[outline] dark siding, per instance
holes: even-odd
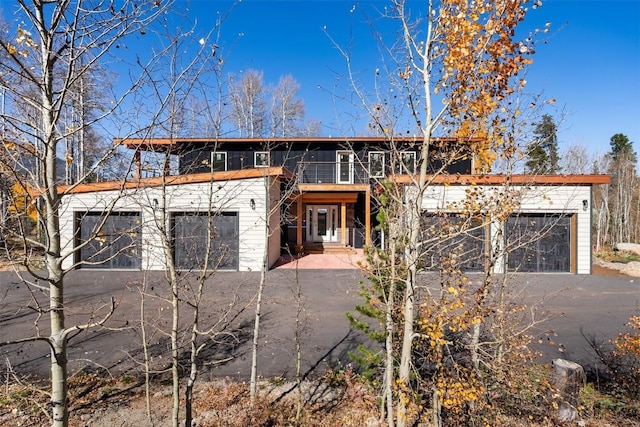
[[[349,149],[346,145],[333,143],[299,144],[292,148],[289,144],[280,144],[269,147],[265,144],[255,143],[235,143],[231,144],[221,144],[217,147],[217,151],[227,153],[227,170],[237,170],[254,167],[254,152],[259,151],[267,151],[271,153],[270,166],[284,166],[292,171],[296,171],[298,161],[336,163],[336,151],[349,150],[354,152],[357,158],[356,163],[367,166],[369,151],[388,151],[387,144],[377,145],[358,143]],[[181,174],[203,172],[209,171],[211,155],[213,145],[185,144],[179,156],[179,170]],[[466,174],[471,172],[471,159],[461,159],[452,163],[446,170],[450,173]],[[434,148],[429,172],[435,172],[441,167],[442,162],[436,158],[438,157]],[[414,151],[417,159],[419,155],[418,147],[414,145],[395,146],[398,151]],[[390,155],[386,154],[385,159],[386,168],[390,173]]]

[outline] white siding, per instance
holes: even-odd
[[[435,185],[430,187],[426,190],[421,208],[427,211],[458,211],[468,196],[469,191],[475,191],[474,196],[484,198],[487,202],[493,195],[495,200],[507,200],[515,202],[518,207],[514,212],[525,213],[560,213],[576,216],[576,234],[575,238],[577,255],[575,261],[578,274],[590,274],[591,270],[591,186],[568,185],[564,186],[511,186],[507,197],[504,193],[506,188],[501,186]],[[406,195],[408,202],[414,197],[415,188],[408,188]],[[497,222],[492,224],[491,231],[493,237],[501,224]],[[500,263],[495,266],[497,271],[502,272],[505,267]]]
[[[172,212],[207,212],[212,205],[212,210],[224,212],[234,212],[238,213],[239,231],[239,271],[260,270],[264,249],[266,196],[265,177],[248,179],[219,182],[193,183],[161,187],[141,188],[121,191],[103,191],[68,195],[64,197],[61,212],[61,234],[64,252],[70,254],[73,247],[74,218],[77,212],[117,210],[115,211],[141,211],[143,224],[142,235],[142,269],[161,270],[165,268],[165,256],[163,252],[162,237],[158,221],[168,221]],[[65,269],[72,267],[73,257],[69,255],[64,264]],[[161,214],[166,206],[166,215]]]

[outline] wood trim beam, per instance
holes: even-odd
[[[347,217],[346,210],[346,204],[343,200],[341,203],[341,244],[346,247],[346,233],[347,235],[346,228],[346,221]]]
[[[297,215],[296,238],[296,251],[298,252],[303,245],[302,226],[303,205],[303,201],[301,196],[297,197],[296,217]]]
[[[518,185],[585,185],[608,184],[612,181],[609,175],[590,174],[592,175],[441,175],[428,177],[426,181],[436,184],[480,185],[503,185],[507,184]],[[402,184],[411,184],[417,181],[415,177],[407,175],[400,175],[393,178],[395,182]]]
[[[570,243],[571,247],[570,252],[571,255],[570,266],[571,273],[577,274],[577,259],[578,255],[577,238],[577,229],[578,231],[577,222],[577,214],[573,214],[571,217],[571,234]],[[591,246],[591,242],[589,242],[589,246]]]
[[[299,191],[304,192],[362,192],[366,190],[371,187],[367,184],[304,184],[300,183],[298,186]]]
[[[339,202],[354,203],[357,201],[357,193],[304,193],[302,198],[305,203],[314,203],[318,204],[327,203],[335,203]]]
[[[365,246],[371,246],[371,204],[370,191],[369,187],[365,192]]]
[[[139,150],[134,151],[135,172],[135,177],[136,179],[140,179],[142,178],[141,173],[142,169],[141,158],[141,154]]]
[[[266,168],[256,168],[230,171],[210,172],[193,174],[147,178],[140,178],[130,181],[109,181],[86,184],[59,186],[58,189],[59,194],[73,194],[104,191],[140,188],[165,186],[195,183],[228,181],[253,178],[257,178],[269,176],[281,176],[288,178],[292,176],[290,171],[283,167],[270,167]]]

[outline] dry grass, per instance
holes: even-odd
[[[594,256],[604,261],[609,262],[614,262],[625,263],[635,261],[640,261],[640,255],[630,251],[618,250],[614,250],[611,248],[604,248],[600,250],[595,252],[594,251]]]
[[[278,381],[265,381],[261,383],[260,396],[254,407],[249,408],[248,384],[227,380],[202,383],[197,388],[194,401],[194,420],[198,426],[242,427],[251,426],[376,426],[379,414],[375,394],[362,385],[355,376],[340,377],[337,382],[335,376],[305,383],[301,394],[297,393],[294,383]],[[120,426],[124,427],[171,426],[171,393],[169,385],[153,384],[151,400],[153,425],[147,418],[142,384],[132,377],[102,378],[97,375],[86,375],[71,379],[70,389],[71,427],[89,426],[96,427]],[[0,425],[23,426],[41,426],[49,423],[45,410],[47,406],[47,395],[42,389],[45,384],[14,380],[5,384],[0,395]],[[633,400],[624,401],[596,391],[589,385],[584,395],[582,413],[584,427],[640,427],[640,419],[618,409],[634,405]],[[551,417],[535,418],[497,415],[492,425],[499,426],[547,427],[558,426]],[[298,414],[298,405],[300,395],[304,404]]]

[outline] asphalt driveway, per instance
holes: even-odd
[[[364,276],[356,269],[316,270],[276,269],[268,273],[261,328],[259,371],[263,377],[295,375],[296,330],[300,339],[303,363],[302,371],[314,373],[349,361],[348,352],[367,339],[350,328],[345,314],[362,301],[358,294]],[[145,290],[145,332],[154,368],[159,372],[169,364],[169,342],[167,334],[171,323],[169,295],[162,272],[73,271],[66,278],[67,322],[69,326],[100,318],[107,312],[110,299],[115,298],[117,308],[104,327],[73,332],[69,348],[70,372],[99,369],[115,374],[140,372],[142,359],[141,296]],[[598,362],[589,341],[606,344],[623,330],[630,316],[640,314],[640,278],[555,274],[515,275],[508,284],[513,297],[537,308],[536,317],[548,319],[534,329],[536,349],[541,350],[543,362],[560,356],[587,366]],[[248,378],[255,297],[260,273],[221,272],[206,280],[200,330],[212,329],[215,333],[201,353],[206,362],[202,369],[204,376],[230,376],[243,379]],[[37,321],[36,304],[46,304],[46,294],[26,286],[14,273],[0,272],[0,342],[47,335],[47,318]],[[44,340],[0,347],[3,364],[17,372],[49,375],[49,350]],[[192,316],[187,304],[181,308],[185,328]],[[194,283],[185,281],[182,287],[186,295],[192,295]],[[186,334],[181,342],[186,350]],[[428,282],[429,274],[421,279]]]

